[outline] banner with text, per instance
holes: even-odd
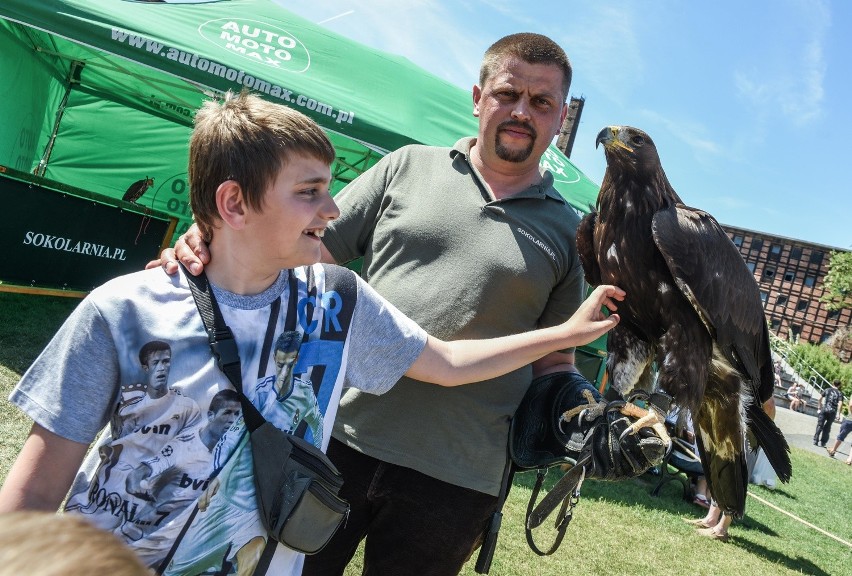
[[[4,207],[5,219],[0,231],[0,281],[15,285],[78,291],[88,291],[116,276],[142,270],[147,262],[156,257],[169,229],[170,221],[161,216],[138,214],[116,207],[0,176],[0,201]]]

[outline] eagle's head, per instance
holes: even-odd
[[[661,165],[656,147],[652,139],[640,129],[628,126],[608,126],[599,132],[596,139],[596,146],[603,144],[608,166],[625,171],[634,172],[637,176],[650,175],[658,171]]]
[[[633,183],[635,189],[647,193],[653,191],[656,203],[681,202],[669,183],[662,168],[657,149],[652,139],[642,130],[628,126],[608,126],[599,132],[596,139],[596,147],[603,143],[607,166],[604,181],[618,182],[622,185]]]

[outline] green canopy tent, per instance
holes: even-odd
[[[115,0],[4,0],[0,5],[0,106],[4,120],[0,136],[0,171],[28,174],[112,201],[116,207],[132,208],[119,200],[132,182],[152,177],[154,183],[137,202],[141,207],[177,218],[178,235],[191,224],[186,176],[187,146],[194,111],[205,99],[247,88],[270,100],[292,106],[316,120],[330,136],[339,156],[333,168],[335,192],[373,164],[384,154],[408,143],[451,146],[459,137],[477,134],[470,94],[401,58],[361,45],[292,14],[268,0],[230,0],[170,3]],[[598,188],[552,145],[541,162],[554,174],[557,189],[580,212],[586,212],[596,199]]]
[[[403,58],[370,49],[299,18],[267,0],[236,0],[182,4],[131,2],[120,0],[5,0],[0,7],[0,73],[5,80],[0,90],[5,127],[0,134],[0,164],[119,199],[131,182],[150,176],[155,183],[139,203],[175,216],[180,220],[179,233],[190,223],[185,176],[186,146],[193,112],[205,98],[245,87],[275,101],[289,105],[313,117],[332,137],[340,158],[333,171],[340,187],[388,152],[406,144],[450,145],[460,137],[477,133],[470,93],[428,73]],[[578,210],[587,211],[599,188],[575,168],[556,148],[550,149],[544,160],[555,175],[558,189]]]

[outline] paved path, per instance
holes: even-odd
[[[789,445],[827,456],[826,449],[819,446],[813,446],[813,437],[816,426],[817,417],[777,407],[775,422],[784,434]],[[848,458],[850,446],[848,442],[851,438],[847,438],[847,442],[842,443],[835,457],[838,461],[843,462]],[[835,441],[841,425],[836,422],[832,426],[831,432],[827,446],[831,447]]]

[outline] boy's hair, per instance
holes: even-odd
[[[494,74],[505,59],[511,57],[516,57],[527,63],[553,65],[560,67],[563,73],[563,100],[567,99],[572,77],[572,68],[569,60],[563,49],[551,39],[544,35],[533,33],[518,33],[503,37],[497,41],[486,50],[481,66],[479,84],[482,88],[488,79]]]
[[[222,103],[211,101],[205,102],[195,115],[194,128],[190,141],[188,174],[190,187],[190,204],[196,222],[205,238],[209,241],[215,224],[220,218],[216,203],[216,191],[220,184],[228,180],[234,180],[239,183],[247,203],[254,211],[261,211],[265,193],[274,182],[280,171],[294,155],[302,155],[318,159],[330,165],[335,159],[334,149],[327,136],[315,122],[303,114],[280,104],[268,102],[243,90],[239,95],[227,92]]]
[[[114,535],[96,527],[88,522],[72,515],[27,511],[0,515],[0,576],[19,576],[24,574],[42,576],[65,576],[71,574],[101,574],[113,576],[148,576],[152,574],[129,548]]]

